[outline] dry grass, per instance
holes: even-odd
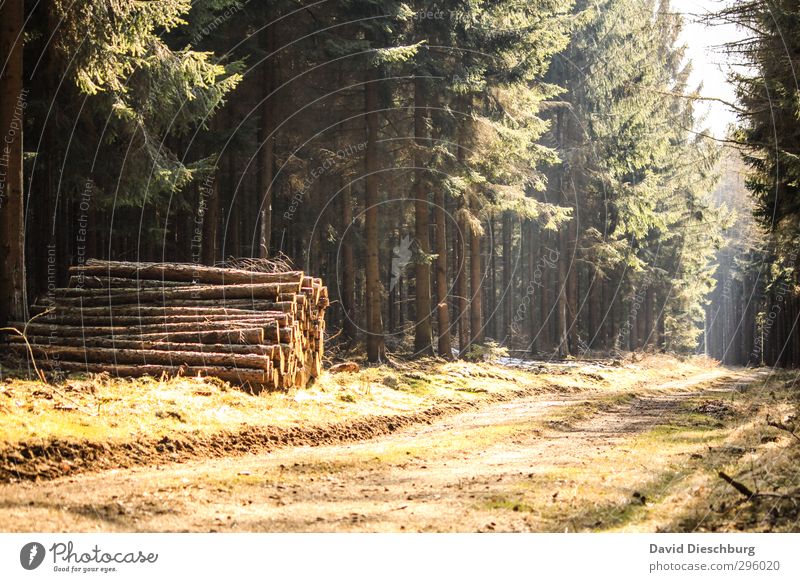
[[[798,435],[798,373],[780,373],[763,382],[756,382],[747,392],[724,396],[724,400],[709,400],[708,392],[685,400],[679,410],[672,412],[651,429],[627,438],[602,452],[575,450],[570,458],[558,457],[539,465],[505,492],[484,502],[486,508],[527,513],[540,531],[738,531],[797,531],[800,524],[800,440],[767,424],[768,419],[777,420],[786,419]],[[592,414],[570,406],[550,417],[555,423],[579,421]],[[720,470],[761,495],[749,500],[718,477]],[[624,398],[610,398],[611,403],[622,402]]]
[[[484,364],[448,363],[431,360],[410,364],[401,370],[385,366],[367,368],[358,373],[332,375],[326,372],[319,381],[308,389],[283,393],[249,394],[214,379],[181,378],[165,379],[146,378],[118,379],[102,375],[73,375],[53,387],[38,381],[7,378],[0,384],[0,443],[10,444],[48,439],[101,441],[124,440],[231,430],[247,426],[277,426],[318,425],[377,415],[413,413],[444,403],[477,402],[537,391],[607,391],[609,395],[639,389],[651,382],[682,378],[698,372],[706,364],[651,357],[645,361],[614,368],[597,369],[593,364],[565,373],[557,369],[538,374]]]

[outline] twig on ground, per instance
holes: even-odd
[[[719,477],[729,484],[740,493],[748,498],[756,497],[756,493],[751,490],[743,484],[735,480],[722,471],[721,470],[718,474]]]
[[[38,369],[32,348],[27,338],[27,331],[28,325],[36,319],[52,311],[55,308],[49,308],[29,319],[26,323],[22,331],[20,331],[13,327],[8,327],[0,328],[0,331],[8,331],[13,332],[21,336],[26,345],[31,361],[33,367],[37,377],[45,384],[49,385],[50,384],[42,371]]]
[[[796,439],[800,442],[800,436],[793,431],[793,429],[782,423],[777,421],[773,421],[767,416],[767,425],[774,428],[787,432]]]
[[[52,311],[55,308],[50,308],[29,319],[26,323],[22,331],[12,327],[8,327],[0,328],[0,331],[10,331],[20,335],[25,343],[36,375],[41,382],[50,387],[52,391],[60,396],[64,399],[74,404],[78,409],[82,409],[83,412],[91,416],[97,416],[97,414],[84,407],[77,401],[73,399],[49,382],[46,376],[38,367],[30,344],[27,337],[27,328],[29,324],[39,317]]]
[[[764,497],[795,501],[800,498],[800,495],[787,494],[753,491],[742,483],[732,478],[725,473],[721,471],[717,474],[720,478],[730,485],[749,500]]]

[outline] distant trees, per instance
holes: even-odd
[[[24,58],[31,67],[28,152],[33,161],[26,169],[36,195],[28,202],[30,294],[42,294],[47,288],[46,244],[57,243],[57,278],[63,279],[65,266],[91,254],[101,258],[219,262],[233,256],[262,257],[283,253],[305,269],[324,276],[333,293],[329,329],[343,328],[347,344],[363,341],[369,361],[380,361],[393,350],[450,358],[488,340],[544,356],[631,349],[693,350],[702,323],[704,298],[713,286],[711,254],[725,220],[709,197],[718,150],[690,133],[695,121],[691,101],[684,98],[687,74],[677,42],[680,21],[663,1],[619,0],[438,1],[432,4],[361,0],[316,3],[171,0],[155,3],[84,0],[76,5],[60,2],[28,5],[29,39]]]
[[[23,146],[24,114],[28,101],[23,85],[24,0],[9,0],[0,4],[0,327],[10,320],[24,320],[27,316],[24,229],[23,181]]]
[[[800,4],[789,0],[750,0],[731,4],[714,16],[719,21],[739,24],[747,37],[725,48],[731,62],[745,65],[733,75],[740,107],[739,124],[731,139],[741,145],[746,172],[745,184],[752,196],[752,206],[758,227],[757,231],[743,218],[730,235],[735,256],[728,250],[720,253],[720,285],[715,293],[709,314],[707,346],[710,353],[730,363],[800,366],[800,332],[797,325],[800,314],[800,271],[797,266],[800,246],[800,152],[800,105],[797,81],[800,41],[795,33],[800,25]],[[749,212],[748,205],[740,203],[740,215]]]
[[[182,24],[191,3],[181,0],[152,3],[87,0],[31,4],[26,19],[25,67],[30,100],[26,113],[26,154],[31,160],[26,181],[34,193],[26,207],[28,235],[27,239],[30,292],[35,295],[45,295],[48,285],[64,283],[67,265],[79,263],[91,256],[139,259],[177,258],[172,249],[184,245],[189,257],[196,230],[202,230],[202,217],[214,204],[216,156],[210,146],[192,144],[192,136],[206,131],[215,112],[221,107],[224,98],[238,83],[237,65],[212,61],[211,54],[176,45],[171,36]],[[203,212],[196,210],[200,183]]]
[[[550,126],[544,142],[555,147],[561,160],[547,172],[546,199],[570,210],[573,218],[556,233],[529,223],[528,239],[537,241],[526,278],[534,283],[528,291],[542,300],[529,305],[532,317],[528,318],[530,350],[559,355],[646,349],[693,350],[703,325],[703,301],[713,286],[713,250],[725,221],[709,196],[716,180],[715,165],[719,151],[710,141],[694,136],[695,116],[686,81],[689,72],[677,41],[682,22],[664,2],[633,0],[607,0],[603,2],[578,2],[572,41],[550,66],[547,81],[565,90],[547,109]]]

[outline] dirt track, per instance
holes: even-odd
[[[550,531],[606,529],[615,525],[630,505],[646,505],[654,492],[666,489],[684,464],[707,446],[702,440],[675,450],[665,448],[663,458],[648,460],[650,442],[641,436],[684,422],[689,403],[717,402],[756,377],[751,373],[720,370],[609,399],[600,392],[575,396],[541,396],[492,405],[407,428],[363,442],[313,447],[291,447],[263,454],[88,474],[41,483],[25,483],[0,486],[3,530],[130,531]]]

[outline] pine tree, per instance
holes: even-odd
[[[21,321],[27,319],[23,189],[23,138],[24,114],[27,103],[23,85],[24,0],[9,0],[0,5],[0,54],[3,62],[0,71],[0,135],[3,141],[0,145],[0,327],[10,320]]]

